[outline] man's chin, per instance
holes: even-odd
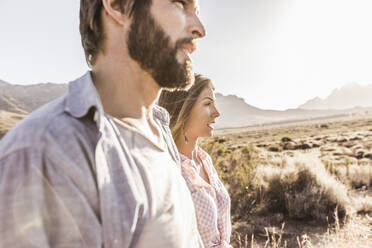
[[[192,69],[191,63],[186,62],[183,69],[178,71],[177,72],[173,71],[173,74],[169,75],[162,79],[168,78],[166,79],[168,80],[154,80],[157,81],[160,87],[170,90],[174,90],[178,89],[185,90],[189,89],[194,83],[195,79],[194,73]],[[168,71],[166,72],[168,73],[172,73],[172,70]]]
[[[191,61],[186,61],[185,64],[185,77],[184,84],[179,87],[181,89],[188,90],[193,85],[195,81],[195,77],[192,66]]]
[[[190,77],[186,82],[186,83],[183,88],[185,90],[187,90],[191,88],[195,81],[194,73],[193,72],[191,77],[190,75]]]
[[[162,88],[166,89],[170,91],[177,90],[186,90],[190,89],[194,82],[194,79],[189,79],[191,80],[186,80],[179,84],[165,84],[163,83],[158,85]]]

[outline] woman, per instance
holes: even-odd
[[[210,79],[200,75],[196,75],[194,85],[187,91],[183,90],[169,91],[163,90],[159,99],[159,105],[167,109],[170,114],[170,126],[175,142],[180,153],[181,161],[182,174],[186,182],[191,193],[195,208],[199,231],[205,247],[230,248],[231,225],[230,214],[230,198],[227,191],[219,178],[209,155],[198,146],[198,137],[211,137],[213,132],[213,126],[216,118],[220,115],[215,105],[215,101],[214,88]]]

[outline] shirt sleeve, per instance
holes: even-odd
[[[81,166],[73,163],[68,157],[61,157],[51,160],[45,152],[37,150],[37,148],[23,148],[4,155],[0,159],[0,247],[24,248],[71,247],[102,247],[100,222],[91,200],[87,196],[87,192],[91,190],[90,186],[86,184],[85,189],[80,187],[79,177],[73,178],[67,172],[68,168]]]

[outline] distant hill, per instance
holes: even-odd
[[[270,110],[263,110],[248,104],[243,99],[233,95],[224,96],[218,93],[216,95],[216,105],[222,115],[216,120],[216,128],[232,128],[265,124],[274,123],[280,123],[300,121],[325,118],[330,117],[356,115],[372,115],[372,107],[357,107],[346,109],[289,109],[284,111]]]
[[[0,86],[3,86],[8,84],[8,83],[0,79]]]
[[[16,85],[10,84],[4,81],[0,80],[0,110],[4,110],[7,111],[21,114],[25,114],[29,113],[48,102],[64,94],[67,90],[67,84],[56,84],[48,83],[29,85]]]
[[[356,107],[372,107],[372,85],[362,86],[357,83],[350,83],[339,89],[335,89],[327,98],[323,99],[318,97],[314,98],[299,106],[300,109],[348,109]]]

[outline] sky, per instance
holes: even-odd
[[[212,0],[199,0],[201,11],[200,17],[207,30],[207,36],[199,41],[199,48],[193,55],[195,71],[210,77],[214,83],[216,91],[225,95],[234,94],[245,99],[247,103],[260,108],[281,110],[297,107],[310,99],[318,96],[323,98],[329,95],[333,89],[341,87],[348,83],[356,82],[362,85],[372,84],[372,1],[368,0]],[[29,84],[47,82],[66,83],[82,75],[88,68],[86,64],[78,30],[79,0],[0,0],[0,79],[15,84]]]

